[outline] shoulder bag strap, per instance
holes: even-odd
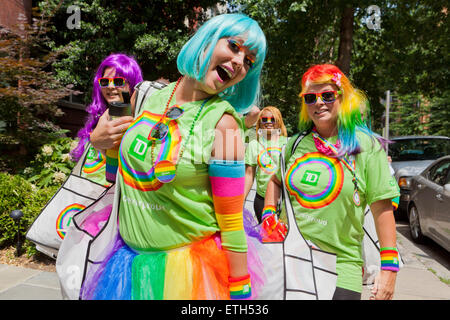
[[[292,148],[289,150],[288,148],[288,144],[285,144],[282,148],[281,154],[280,156],[281,176],[281,180],[282,188],[281,192],[282,198],[281,196],[282,202],[286,203],[286,210],[289,204],[290,209],[291,207],[292,209],[292,205],[288,196],[285,196],[285,184],[284,179],[286,171],[286,165],[288,162],[291,156],[295,151],[299,144],[303,139],[305,136],[309,134],[309,131],[305,131],[301,133],[300,132],[292,145]],[[290,151],[290,153],[286,155],[286,149]],[[287,211],[286,214],[288,214]]]
[[[83,166],[91,144],[89,141],[85,144],[85,147],[82,155],[79,159],[72,171],[72,174],[77,176],[81,176],[81,171]]]
[[[165,87],[167,85],[157,81],[142,81],[135,86],[136,93],[135,108],[134,117],[136,118],[137,115],[139,115],[143,105],[145,101],[154,91],[159,90]]]

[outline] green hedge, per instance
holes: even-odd
[[[25,235],[28,229],[31,225],[44,206],[57,190],[59,186],[53,186],[40,189],[37,188],[25,179],[18,175],[12,175],[0,172],[0,247],[4,247],[15,244],[17,239],[17,226],[9,215],[12,211],[18,209],[23,211],[24,215],[21,220],[20,233],[22,241],[25,239]],[[28,241],[24,241],[24,247],[29,255],[36,253],[34,244]]]

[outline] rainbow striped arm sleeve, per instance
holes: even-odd
[[[381,265],[381,270],[387,270],[397,272],[399,271],[399,261],[398,252],[397,248],[393,247],[384,247],[380,249]]]
[[[106,172],[105,170],[106,179],[108,182],[115,183],[116,179],[116,176],[118,168],[118,161],[119,147],[112,149],[107,149],[106,152]]]
[[[400,197],[399,196],[397,197],[392,199],[392,202],[393,210],[397,210],[398,209]]]
[[[238,252],[247,252],[247,243],[243,223],[244,190],[245,188],[245,168],[244,161],[211,160],[209,164],[209,173],[216,216],[219,227],[221,231],[222,247],[228,250]]]

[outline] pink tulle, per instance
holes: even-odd
[[[248,247],[247,256],[247,260],[248,270],[251,278],[252,294],[251,299],[258,299],[259,294],[263,287],[266,280],[266,277],[264,272],[263,265],[258,253],[262,250],[266,250],[262,243],[258,239],[250,237],[247,237],[247,243]]]
[[[109,217],[112,209],[112,204],[110,204],[99,211],[92,214],[84,220],[81,226],[81,228],[87,232],[91,235],[95,237],[101,229],[105,224]]]

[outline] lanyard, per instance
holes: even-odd
[[[358,181],[356,175],[356,171],[355,160],[354,156],[350,156],[350,159],[344,156],[340,157],[339,156],[339,160],[349,169],[353,176],[352,181],[354,185],[354,187],[353,200],[356,206],[360,206],[360,197],[358,191]],[[324,146],[330,150],[336,155],[338,155],[338,151],[336,147],[324,138],[320,136],[317,132],[313,131],[312,134],[314,139],[316,139],[320,141]]]
[[[260,142],[258,138],[257,140],[260,145],[261,145],[264,150],[268,155],[272,161],[272,162],[276,167],[276,163],[274,159],[270,153],[268,149],[269,147],[270,146],[265,147],[261,141]],[[278,142],[280,138],[280,135],[277,141],[274,145],[276,145],[278,148],[279,143]],[[262,137],[260,137],[266,141],[266,144],[269,144],[267,140]]]

